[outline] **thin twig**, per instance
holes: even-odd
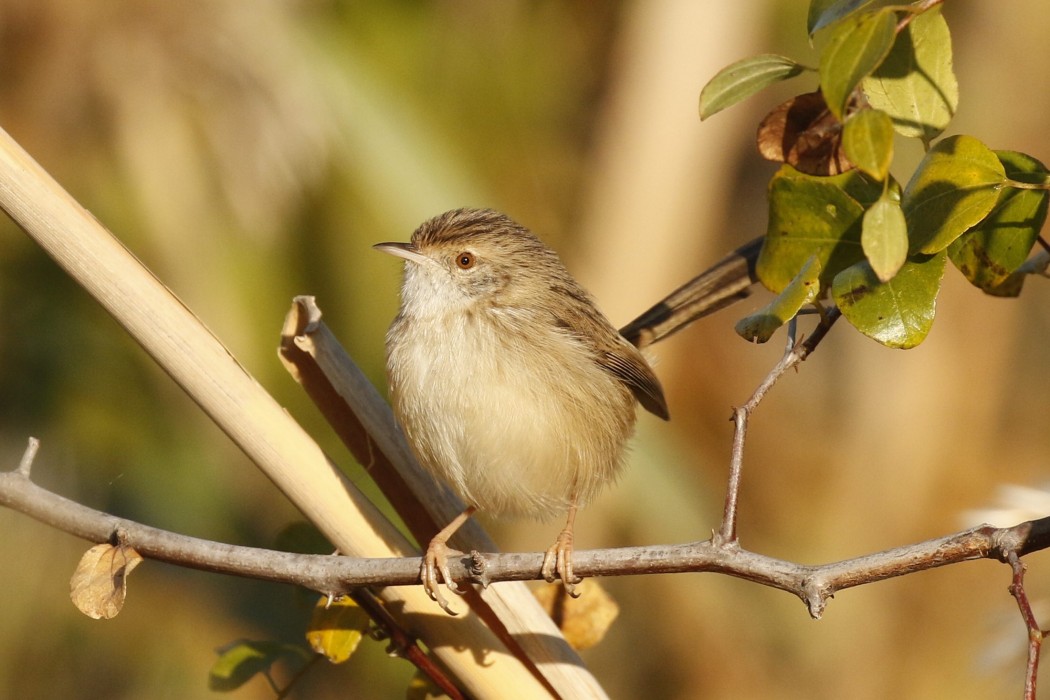
[[[736,518],[743,463],[743,455],[749,418],[766,394],[785,373],[806,359],[815,349],[841,314],[836,307],[824,314],[811,336],[804,342],[800,344],[789,342],[785,353],[777,364],[766,376],[746,403],[734,409],[733,417],[735,426],[728,481],[721,526],[715,536],[715,542],[724,546],[736,544],[737,539]]]
[[[1007,554],[1007,561],[1012,569],[1012,581],[1008,591],[1016,600],[1027,630],[1029,640],[1024,693],[1025,700],[1035,700],[1036,696],[1038,669],[1041,647],[1045,634],[1039,625],[1024,587],[1025,564],[1021,562],[1019,556],[1013,552]]]

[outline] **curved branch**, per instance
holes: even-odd
[[[955,563],[979,559],[1007,560],[1050,547],[1050,517],[1002,529],[985,525],[947,536],[824,565],[802,565],[748,551],[733,543],[720,544],[713,540],[681,544],[631,547],[575,552],[574,569],[582,576],[603,576],[695,572],[721,573],[793,593],[803,601],[812,617],[820,618],[829,598],[840,590]],[[0,473],[0,504],[61,530],[96,543],[109,541],[115,533],[144,557],[191,568],[301,586],[324,594],[345,595],[360,587],[418,585],[420,558],[357,558],[287,553],[215,542],[172,533],[91,509],[32,483],[26,458],[18,469]],[[498,581],[541,580],[542,553],[487,554],[472,552],[449,563],[455,581],[487,585]]]

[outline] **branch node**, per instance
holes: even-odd
[[[713,531],[712,536],[708,542],[715,550],[720,550],[731,553],[740,551],[739,540],[736,538],[735,533],[729,534],[719,531]]]
[[[1008,528],[996,528],[993,540],[996,557],[1005,563],[1013,563],[1012,557],[1017,557],[1023,554],[1026,542],[1031,534],[1033,525],[1031,521]]]
[[[805,579],[800,588],[800,594],[805,604],[812,619],[816,620],[820,620],[825,609],[828,599],[834,596],[828,590],[827,586],[818,579],[813,577]]]
[[[123,548],[128,546],[129,538],[129,534],[126,528],[122,524],[116,526],[112,532],[109,539],[110,542],[113,546]]]
[[[470,553],[467,565],[467,569],[470,576],[474,582],[479,584],[484,588],[488,588],[491,582],[488,572],[488,562],[485,555],[473,549]]]

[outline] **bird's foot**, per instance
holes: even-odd
[[[420,574],[424,589],[429,597],[436,602],[449,615],[458,615],[451,608],[447,600],[441,591],[442,580],[448,590],[457,595],[463,595],[464,591],[454,582],[451,576],[448,564],[448,554],[463,554],[457,550],[450,549],[445,542],[439,538],[435,538],[429,544],[423,557]]]
[[[555,542],[545,551],[541,572],[545,580],[553,583],[557,577],[561,579],[566,593],[575,598],[580,595],[575,589],[576,584],[583,580],[575,576],[573,572],[573,534],[572,529],[568,527],[562,530]]]

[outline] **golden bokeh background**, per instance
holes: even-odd
[[[724,64],[767,50],[816,63],[803,31],[807,4],[801,0],[519,1],[352,2],[335,0],[184,0],[180,2],[0,0],[0,124],[184,300],[368,493],[375,493],[275,358],[279,330],[293,294],[312,293],[349,351],[381,388],[383,332],[395,312],[399,265],[369,249],[374,242],[406,239],[422,219],[460,205],[498,207],[540,233],[620,325],[765,226],[764,184],[775,168],[757,157],[751,138],[761,116],[789,94],[812,89],[813,78],[796,79],[700,124],[696,107],[700,87]],[[881,348],[841,323],[812,358],[775,388],[754,418],[747,448],[739,527],[744,547],[804,564],[832,561],[953,532],[972,522],[971,511],[994,505],[1002,484],[1042,487],[1048,482],[1048,285],[1033,278],[1018,301],[985,298],[949,268],[932,334],[921,347],[904,353]],[[1020,694],[1026,636],[1002,565],[980,561],[841,592],[818,623],[790,595],[713,574],[635,577],[604,581],[623,609],[608,638],[584,656],[613,698],[995,698]],[[189,535],[264,547],[300,516],[99,307],[6,219],[0,227],[0,456],[13,469],[30,434],[43,440],[33,476],[38,483],[95,508]],[[68,602],[68,579],[86,543],[0,509],[0,567],[5,593],[0,625],[0,697],[208,698],[207,672],[219,647],[238,638],[301,641],[312,600],[285,587],[249,582],[148,562],[135,571],[122,615],[106,623],[85,619]],[[578,548],[705,540],[718,522],[730,447],[729,407],[743,402],[779,356],[783,339],[751,347],[732,333],[734,320],[765,302],[761,295],[697,324],[653,349],[674,420],[641,419],[629,473],[579,518]],[[970,133],[994,148],[1020,150],[1048,162],[1050,19],[1042,0],[946,4],[962,98],[950,133]],[[413,669],[368,642],[347,665],[312,672],[296,698],[401,698]],[[507,551],[545,548],[559,523],[486,522]],[[1030,556],[1029,588],[1038,599],[1048,588],[1050,559]],[[904,180],[922,154],[914,144],[898,142],[897,173]],[[274,697],[258,678],[230,697]]]

